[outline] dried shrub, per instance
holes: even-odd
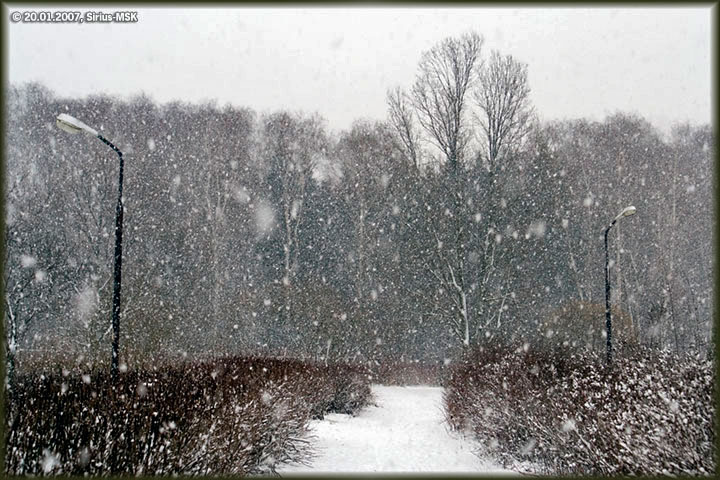
[[[357,366],[351,368],[347,366],[335,365],[332,368],[333,375],[331,375],[334,380],[332,399],[327,408],[328,412],[348,414],[353,414],[373,401],[370,386],[368,382],[370,377],[367,369]]]
[[[359,392],[363,378],[354,367],[338,365],[328,367],[308,362],[267,358],[234,357],[178,365],[132,370],[120,374],[115,383],[105,370],[84,372],[80,369],[25,373],[17,377],[6,403],[7,439],[6,472],[18,475],[56,474],[89,475],[129,474],[134,475],[163,474],[228,474],[241,475],[274,471],[278,464],[291,461],[302,462],[313,456],[306,438],[307,424],[312,416],[333,409],[338,395],[349,395],[348,378]],[[357,395],[354,403],[344,402],[343,409],[362,408],[370,397]]]
[[[463,361],[453,367],[444,398],[448,423],[455,429],[469,431],[476,436],[491,454],[504,464],[517,466],[530,461],[541,473],[560,474],[624,475],[711,474],[715,470],[714,447],[714,401],[713,364],[709,360],[645,351],[617,358],[609,368],[592,355],[573,355],[561,357],[543,352],[483,349],[475,351]]]

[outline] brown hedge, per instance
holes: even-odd
[[[123,372],[114,383],[106,371],[63,370],[25,373],[17,377],[6,401],[6,473],[18,475],[66,474],[78,475],[143,474],[229,474],[240,475],[274,471],[278,464],[289,461],[307,461],[312,455],[306,434],[308,420],[330,411],[354,412],[369,402],[370,392],[367,373],[360,368],[343,365],[324,365],[296,360],[246,357],[233,357]]]
[[[638,350],[616,358],[610,368],[595,356],[578,354],[563,356],[542,351],[485,348],[477,350],[453,366],[444,397],[448,421],[454,429],[469,432],[481,441],[485,454],[490,454],[506,465],[518,467],[532,465],[531,470],[549,474],[618,475],[708,475],[715,471],[714,382],[714,366],[712,361],[689,356],[681,357],[666,353]]]

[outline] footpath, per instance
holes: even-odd
[[[376,405],[367,407],[356,416],[337,414],[326,415],[325,419],[313,421],[310,427],[310,440],[317,455],[305,465],[285,465],[278,469],[279,474],[362,473],[392,472],[453,473],[468,473],[486,475],[515,475],[513,471],[505,470],[489,461],[480,458],[473,452],[478,449],[474,442],[450,430],[444,419],[442,401],[442,387],[415,386],[411,387],[374,385],[372,389]]]

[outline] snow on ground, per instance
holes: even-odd
[[[329,414],[322,420],[313,421],[310,427],[313,443],[317,456],[307,465],[284,465],[277,470],[280,474],[314,473],[431,472],[456,472],[491,474],[514,474],[478,457],[472,452],[477,448],[475,443],[450,431],[444,420],[442,401],[443,388],[422,386],[406,387],[373,385],[372,389],[376,405],[367,407],[355,417],[339,414]]]

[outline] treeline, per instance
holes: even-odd
[[[484,56],[482,37],[472,34],[446,40],[423,55],[414,86],[388,91],[388,122],[357,121],[350,129],[333,135],[320,117],[290,111],[260,114],[245,108],[176,102],[160,105],[143,94],[126,100],[105,95],[62,99],[40,84],[11,85],[6,94],[5,235],[5,312],[8,351],[50,355],[60,349],[109,359],[117,155],[88,135],[71,136],[55,127],[55,116],[65,111],[100,131],[125,154],[125,220],[121,348],[123,359],[164,354],[262,353],[347,361],[444,361],[466,347],[484,342],[515,344],[545,342],[558,330],[603,335],[603,315],[569,315],[585,319],[556,326],[565,312],[604,305],[603,229],[623,207],[633,204],[639,213],[618,223],[610,233],[613,303],[623,314],[633,342],[676,351],[709,349],[712,317],[712,160],[715,146],[711,126],[680,125],[667,137],[638,115],[618,113],[598,122],[581,119],[540,123],[530,103],[526,64],[495,52]]]

